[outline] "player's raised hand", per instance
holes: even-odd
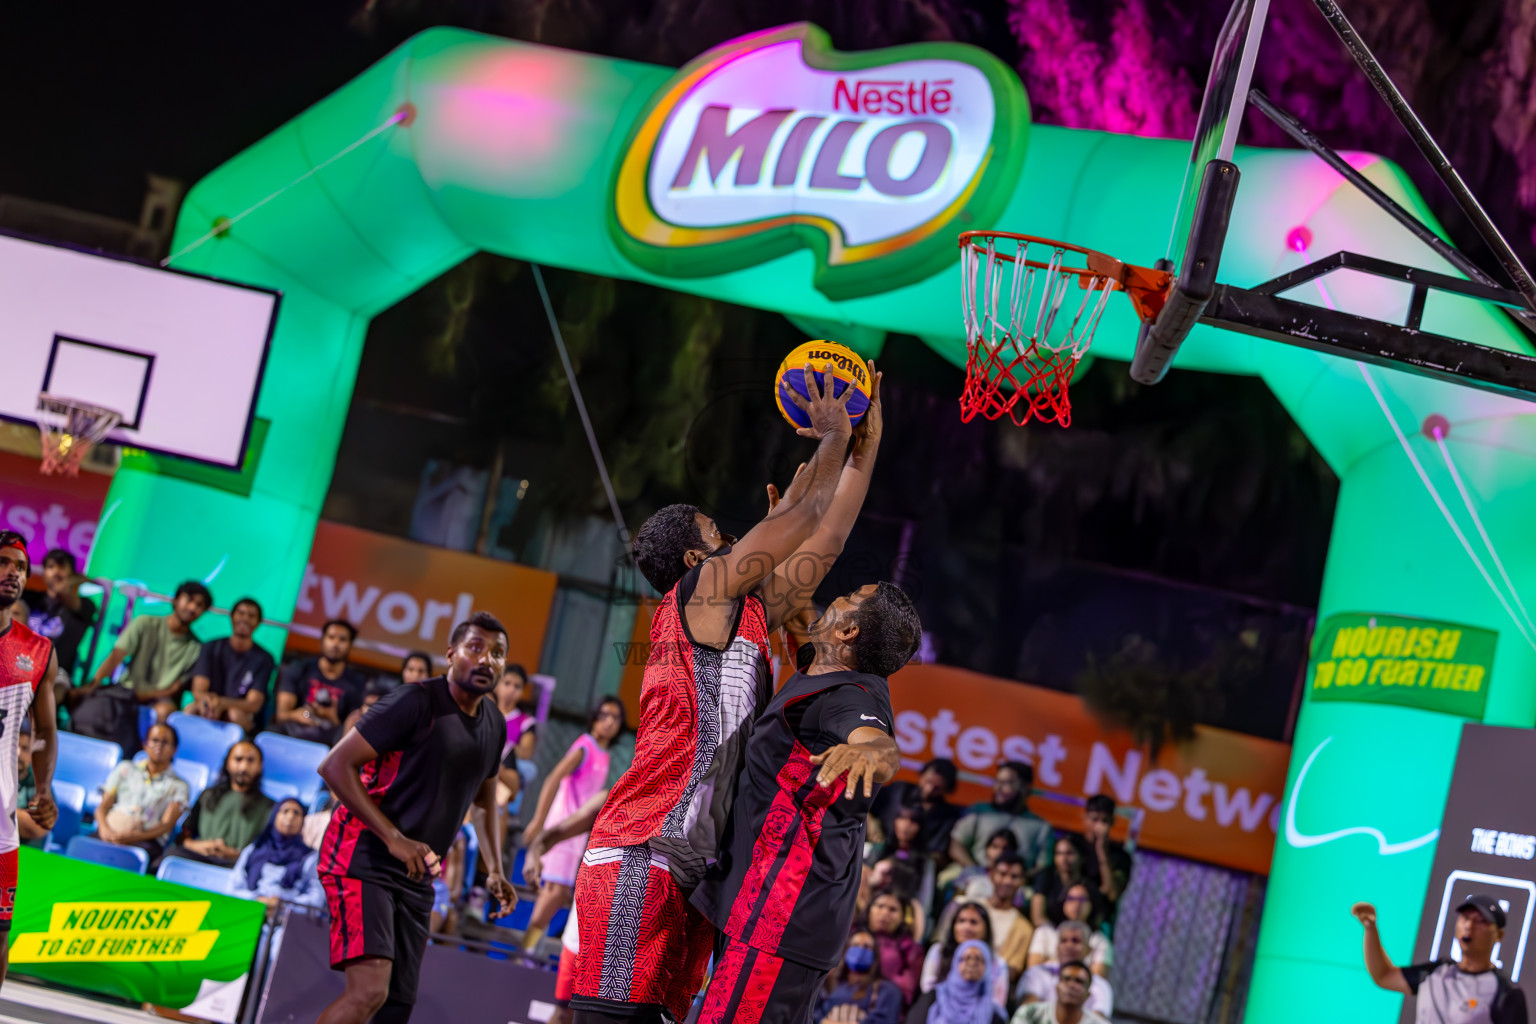
[[[429,875],[436,876],[437,856],[427,844],[410,839],[402,834],[398,834],[395,838],[388,840],[387,847],[390,854],[405,864],[408,876],[413,880],[421,880]]]
[[[1360,922],[1364,926],[1368,928],[1376,926],[1377,914],[1376,909],[1371,903],[1362,901],[1355,904],[1351,907],[1351,912]]]
[[[868,408],[860,421],[853,429],[854,444],[852,454],[856,457],[866,457],[877,450],[883,431],[883,412],[880,387],[883,374],[877,371],[874,360],[869,360],[866,365],[871,385],[871,394]]]
[[[768,501],[768,512],[772,513],[778,505],[782,499],[782,494],[774,483],[770,483],[766,485]],[[798,465],[791,482],[791,487],[805,469],[807,464],[803,462]]]
[[[803,369],[807,396],[802,396],[792,388],[788,388],[788,395],[793,403],[806,412],[811,425],[797,430],[799,435],[819,440],[830,433],[846,436],[852,432],[852,424],[846,408],[854,390],[852,386],[845,387],[841,396],[834,397],[831,373],[823,372],[823,379],[827,384],[824,390],[817,382],[813,366],[808,362]]]

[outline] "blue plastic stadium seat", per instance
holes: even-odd
[[[200,862],[181,857],[171,856],[162,860],[155,876],[158,880],[182,885],[206,891],[226,894],[230,891],[233,869]]]
[[[186,810],[190,810],[202,793],[216,776],[217,772],[211,772],[207,765],[198,761],[186,759],[179,756],[173,759],[172,770],[189,786],[189,798]],[[134,763],[141,764],[147,760],[147,753],[140,751],[133,759]]]
[[[325,745],[269,732],[261,732],[254,739],[263,754],[263,775],[265,779],[298,787],[299,800],[308,805],[322,786],[322,781],[317,773],[318,766],[329,751]]]
[[[261,792],[276,803],[289,798],[298,799],[303,803],[300,793],[300,789],[296,784],[274,780],[265,776],[264,773],[261,785]]]
[[[174,711],[168,718],[167,723],[177,731],[179,742],[176,757],[181,759],[201,762],[207,766],[215,779],[222,770],[227,753],[234,744],[245,738],[244,730],[236,724],[218,722]]]
[[[535,901],[524,899],[520,899],[510,914],[496,920],[496,926],[516,931],[525,931],[528,927]]]
[[[69,840],[66,850],[68,857],[140,874],[146,874],[148,863],[148,854],[141,848],[111,844],[92,837],[77,835]]]
[[[525,796],[537,775],[537,764],[531,760],[519,758],[516,762],[517,768],[522,784],[518,793],[509,804],[505,812],[511,816],[520,816]]]
[[[60,731],[57,735],[58,745],[55,773],[56,781],[70,782],[83,787],[85,794],[84,812],[92,815],[101,798],[101,789],[111,771],[123,758],[122,748],[116,743]]]
[[[142,705],[139,710],[138,731],[141,745],[147,738],[149,729],[156,723],[156,711],[154,705]]]
[[[45,843],[45,850],[62,854],[65,844],[80,831],[86,792],[82,785],[55,779],[51,786],[58,811],[58,818]]]

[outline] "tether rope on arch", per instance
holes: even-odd
[[[357,149],[394,126],[412,119],[414,111],[408,105],[401,108],[387,120],[352,143],[231,218],[218,218],[212,228],[198,238],[160,261],[160,266],[165,267],[175,260],[197,249],[210,240],[226,233],[238,222]]]
[[[1523,639],[1536,652],[1536,642],[1501,590],[1497,586],[1480,557],[1476,553],[1413,450],[1372,375],[1364,364],[1357,361],[1356,364],[1387,420],[1400,445],[1441,514]]]
[[[530,263],[569,386],[572,392],[579,415],[602,482],[617,530],[627,552],[630,545],[630,540],[603,457],[563,338],[539,264]]]

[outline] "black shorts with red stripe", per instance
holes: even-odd
[[[827,972],[826,968],[805,966],[759,950],[725,935],[717,947],[716,963],[695,1024],[810,1024],[814,1005]]]
[[[433,890],[391,885],[327,873],[320,876],[327,897],[331,919],[330,956],[332,969],[341,970],[361,957],[392,960],[388,997],[391,1001],[411,1005],[416,1001],[420,967],[428,939]]]

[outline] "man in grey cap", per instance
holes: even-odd
[[[1496,970],[1492,960],[1493,950],[1502,939],[1507,916],[1497,900],[1487,895],[1471,895],[1458,906],[1455,936],[1461,951],[1461,961],[1443,960],[1398,968],[1392,964],[1383,948],[1376,924],[1376,909],[1363,901],[1350,909],[1364,927],[1364,960],[1373,981],[1381,988],[1417,997],[1415,1024],[1527,1024],[1526,1001],[1522,991],[1512,985]]]

